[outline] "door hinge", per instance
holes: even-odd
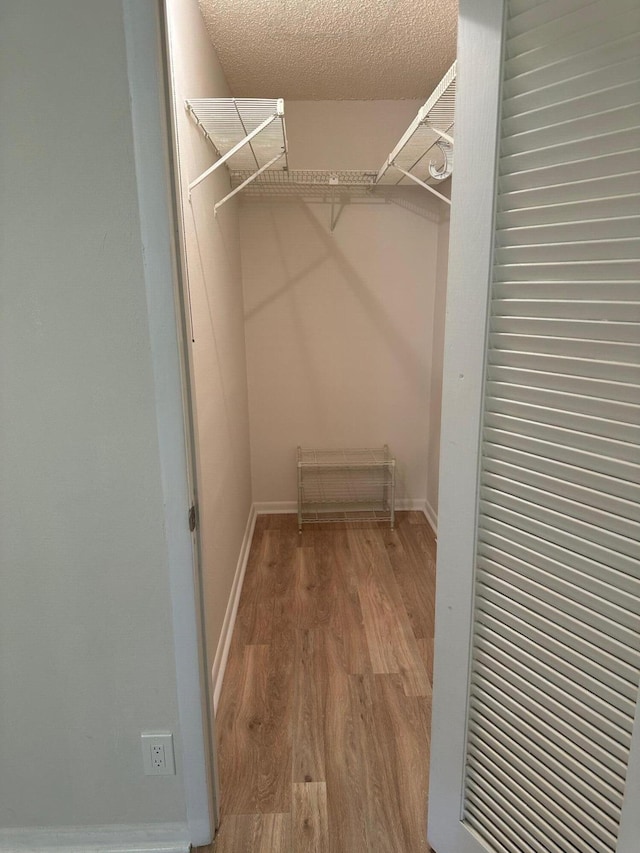
[[[188,514],[188,520],[189,528],[190,532],[194,532],[197,526],[197,513],[195,504],[190,507]]]

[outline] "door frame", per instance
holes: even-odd
[[[213,731],[213,709],[205,651],[202,579],[198,530],[189,530],[189,508],[197,503],[194,431],[184,286],[186,273],[182,240],[172,106],[165,0],[122,0],[141,233],[163,496],[176,673],[179,726],[178,771],[182,773],[189,841],[194,847],[211,843],[219,821],[218,781]]]
[[[462,822],[463,810],[468,700],[471,665],[473,611],[484,385],[493,249],[506,0],[459,0],[459,17],[456,114],[456,175],[453,183],[443,380],[434,670],[428,826],[430,847],[439,852],[474,853],[488,849],[476,834]],[[633,853],[640,835],[640,810],[636,807],[640,791],[640,696],[637,704],[616,853]]]
[[[502,66],[505,0],[459,0],[456,112],[456,170],[452,192],[443,378],[436,603],[428,830],[429,841],[434,850],[476,853],[479,841],[461,821],[466,738],[467,698],[470,669],[471,635],[483,397],[488,309],[493,256],[493,235]]]

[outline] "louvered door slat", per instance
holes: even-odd
[[[592,201],[591,194],[603,190],[599,180],[607,179],[609,193],[632,194],[637,196],[638,184],[635,153],[640,137],[640,132],[636,127],[602,136],[591,136],[559,145],[536,148],[504,156],[500,188],[505,197],[501,197],[501,206],[505,207],[510,198],[509,193],[524,192],[530,194],[525,198],[532,197],[546,205],[555,202],[554,196],[564,184],[567,195],[573,191],[579,201]],[[610,177],[613,168],[617,177]],[[637,206],[629,212],[637,213]],[[545,221],[550,221],[548,211]]]
[[[527,369],[545,373],[554,373],[566,376],[605,380],[613,383],[618,382],[632,387],[627,388],[629,402],[637,402],[637,384],[640,378],[640,366],[633,363],[619,363],[614,359],[597,361],[593,359],[537,352],[531,348],[520,350],[506,350],[492,349],[489,353],[490,365]]]
[[[493,546],[528,563],[535,559],[536,564],[551,571],[561,563],[568,575],[574,572],[582,576],[582,581],[586,589],[595,589],[601,584],[606,585],[610,600],[633,612],[640,587],[640,576],[635,576],[599,562],[590,557],[577,553],[557,544],[524,531],[519,536],[516,530],[502,522],[491,520],[481,532],[479,550],[482,554],[484,545]]]
[[[531,519],[529,524],[525,526],[526,516],[496,506],[491,508],[492,513],[483,519],[483,529],[503,535],[517,536],[518,531],[522,532],[522,541],[527,541],[528,535],[536,540],[529,544],[546,554],[548,545],[552,548],[558,548],[566,550],[568,554],[560,565],[570,561],[573,565],[573,554],[579,560],[583,558],[613,569],[632,578],[637,578],[639,573],[638,561],[634,558],[602,546],[599,542],[590,542],[574,534]]]
[[[609,398],[599,398],[577,393],[563,393],[552,388],[531,386],[503,381],[489,380],[486,387],[491,393],[491,406],[498,411],[507,411],[500,407],[513,404],[520,411],[528,411],[530,417],[550,409],[562,416],[562,413],[574,413],[581,416],[593,416],[594,422],[589,424],[589,431],[597,433],[610,426],[613,431],[618,424],[623,433],[612,437],[631,440],[630,435],[635,435],[634,429],[639,420],[640,407],[632,403],[628,403]],[[508,412],[516,415],[516,409]],[[631,427],[631,432],[626,431],[627,426]],[[548,419],[541,416],[542,421]],[[603,420],[607,426],[602,425]]]
[[[603,14],[597,23],[586,24],[583,14],[592,4],[583,4],[568,23],[573,25],[571,33],[557,40],[550,40],[539,37],[535,48],[509,56],[509,39],[507,39],[507,57],[505,63],[505,75],[507,79],[533,71],[546,71],[551,79],[570,78],[580,71],[589,69],[589,53],[601,48],[605,42],[615,43],[618,39],[640,30],[640,11],[635,0],[616,0],[615,9],[612,4],[598,4]],[[534,37],[537,32],[534,28],[530,35]]]
[[[485,469],[488,474],[496,475],[509,483],[502,488],[511,488],[511,484],[520,484],[524,487],[532,487],[537,488],[552,500],[555,495],[606,513],[607,525],[612,531],[634,538],[633,533],[638,528],[637,507],[633,502],[618,497],[612,493],[603,493],[599,489],[584,485],[584,472],[567,466],[557,466],[552,477],[541,469],[538,458],[530,459],[519,459],[520,464],[514,464],[503,457],[485,456]],[[605,484],[609,485],[611,481],[598,481],[594,478],[590,478],[592,483],[599,487]],[[552,466],[546,465],[546,471],[553,470]]]
[[[494,852],[615,853],[640,673],[640,28],[638,0],[509,0],[497,199],[493,280],[490,303],[476,555],[475,606],[466,767],[464,819]]]
[[[625,82],[637,73],[636,58],[630,51],[628,56],[623,56],[617,61],[607,66],[595,68],[566,80],[562,80],[546,86],[526,90],[519,94],[504,98],[502,108],[502,117],[506,118],[516,113],[523,113],[552,104],[559,104],[592,92],[609,88]]]
[[[494,490],[481,501],[481,508],[487,520],[495,520],[531,531],[540,538],[547,538],[552,542],[566,547],[570,544],[576,552],[584,556],[597,558],[607,554],[612,565],[623,571],[625,562],[633,566],[632,571],[638,571],[633,564],[636,559],[633,543],[615,534],[604,536],[602,528],[597,531],[591,531],[586,524],[577,521],[566,514],[555,512]]]
[[[601,79],[597,80],[598,90],[580,94],[557,103],[552,100],[532,109],[519,110],[510,116],[503,117],[503,151],[528,149],[532,139],[544,139],[547,144],[554,144],[566,138],[581,138],[585,136],[600,136],[612,131],[637,126],[637,117],[634,105],[629,106],[629,102],[633,97],[638,84],[638,65],[632,59],[626,67],[625,81],[604,87]],[[579,123],[591,121],[591,126],[576,135],[575,130]],[[571,120],[566,118],[568,111],[572,116]],[[526,140],[519,135],[527,133]]]
[[[492,745],[492,738],[487,735],[483,738],[474,735],[470,740],[469,747],[470,759],[481,761],[490,760],[495,777],[507,787],[518,786],[524,796],[542,804],[549,812],[554,813],[561,819],[565,818],[565,810],[572,808],[573,812],[569,816],[569,825],[572,832],[578,837],[588,837],[591,832],[600,835],[608,831],[585,809],[577,808],[570,798],[560,793],[543,777],[539,777],[537,786],[521,769],[523,763],[514,756],[510,756],[508,763]],[[612,834],[610,829],[608,835]]]
[[[492,331],[512,334],[555,337],[568,337],[594,341],[598,340],[630,343],[636,346],[635,339],[637,328],[635,324],[616,320],[610,317],[595,319],[591,317],[574,317],[574,306],[569,306],[570,317],[554,316],[547,318],[543,317],[508,314],[506,319],[498,313],[494,315],[491,325]],[[609,314],[608,303],[605,303],[606,314]]]
[[[519,386],[512,389],[511,396],[502,383],[499,392],[507,396],[498,396],[492,399],[486,411],[495,413],[497,417],[503,416],[514,419],[539,422],[550,426],[555,425],[572,431],[604,438],[610,437],[626,444],[637,442],[640,428],[630,421],[619,421],[609,417],[601,417],[591,413],[571,410],[566,406],[562,409],[552,405],[537,404],[527,403],[525,392],[523,400],[517,397]]]
[[[625,31],[622,25],[617,36],[602,44],[597,44],[590,49],[577,56],[572,58],[572,74],[564,78],[554,65],[540,67],[505,80],[503,86],[503,92],[505,100],[521,95],[525,95],[539,91],[550,85],[554,86],[576,78],[582,75],[592,73],[608,67],[617,61],[629,58],[637,58],[637,44],[636,35],[632,29]]]
[[[615,824],[603,809],[598,808],[598,804],[583,799],[578,804],[562,790],[562,785],[554,786],[546,776],[541,775],[533,782],[528,774],[529,767],[520,759],[510,755],[507,761],[501,753],[500,745],[487,731],[481,735],[473,735],[470,740],[470,755],[480,763],[486,755],[493,763],[494,772],[503,784],[508,785],[512,782],[518,785],[531,797],[542,802],[547,809],[558,816],[561,820],[567,820],[573,831],[579,837],[589,839],[589,833],[604,836],[608,841],[615,830]],[[604,803],[608,808],[609,804],[605,799]]]
[[[632,171],[633,153],[640,136],[637,111],[627,108],[620,108],[597,115],[593,115],[537,130],[526,130],[522,122],[523,129],[505,140],[503,146],[505,160],[503,175],[510,177],[501,180],[501,188],[507,190],[518,188],[514,181],[513,175],[520,175],[520,186],[526,186],[525,181],[530,181],[532,186],[542,186],[555,183],[558,178],[569,181],[582,174],[583,179],[600,177],[607,166],[606,162],[600,162],[600,157],[611,156],[612,149],[618,156],[616,170],[620,174]],[[594,133],[594,125],[599,129]]]
[[[633,629],[635,622],[635,597],[616,588],[611,589],[609,583],[601,578],[586,574],[578,569],[567,565],[562,579],[552,572],[555,568],[553,561],[545,559],[544,555],[533,552],[523,553],[518,543],[512,543],[508,540],[495,540],[490,535],[483,535],[479,548],[479,553],[491,560],[496,561],[526,577],[536,579],[550,588],[566,594],[584,605],[617,620]],[[635,589],[636,594],[640,589]],[[535,558],[536,563],[531,562]]]
[[[526,817],[519,821],[514,819],[512,810],[496,799],[494,794],[483,787],[472,784],[468,786],[467,797],[466,818],[469,825],[491,843],[491,850],[500,853],[521,853],[523,843],[534,853],[568,853],[546,838],[544,845],[529,833],[529,826],[535,828],[535,824],[529,822]],[[484,815],[488,810],[493,817],[490,827],[487,827]]]
[[[609,666],[615,670],[625,664],[633,671],[639,666],[638,653],[627,645],[628,639],[622,627],[616,629],[608,619],[598,616],[566,596],[555,595],[545,587],[493,561],[479,556],[478,586],[486,595],[493,591],[510,600],[521,613],[524,609],[535,624],[544,620],[569,632],[564,636],[572,636],[574,647],[590,645],[594,659],[602,661],[604,666]],[[608,634],[609,630],[615,631],[615,637]]]
[[[509,692],[510,700],[533,710],[535,716],[543,719],[555,716],[567,726],[582,732],[584,736],[608,750],[612,741],[618,743],[621,750],[619,757],[623,760],[630,741],[628,735],[616,722],[601,718],[598,709],[587,705],[580,708],[580,714],[576,713],[567,701],[567,693],[541,690],[528,683],[526,692],[513,690]],[[503,595],[489,591],[484,597],[478,612],[478,626],[486,622],[496,629],[496,625],[504,625],[511,629],[516,637],[519,633],[526,637],[532,636],[544,649],[554,634],[549,621],[537,619],[535,615],[515,604],[507,609]],[[569,654],[562,650],[563,656],[568,660],[575,659],[578,666],[578,657],[572,658],[573,651],[578,655],[589,651],[589,643],[575,643],[575,637],[565,632],[560,632],[561,639],[567,641],[564,645],[571,650]],[[500,677],[494,672],[488,677],[484,687],[487,697],[491,692],[491,680]],[[504,692],[500,702],[506,709],[508,701]],[[486,617],[493,617],[493,623]],[[608,664],[604,658],[603,667]]]
[[[511,282],[495,283],[492,313],[494,320],[504,317],[527,315],[532,318],[568,319],[573,321],[584,320],[637,323],[640,319],[640,303],[635,298],[635,282],[607,281],[606,285],[611,298],[607,300],[596,298],[602,295],[601,286],[603,282],[574,282],[568,283],[557,282],[545,283],[536,282],[527,284],[527,289],[524,293],[522,285]]]
[[[609,175],[599,175],[601,169],[596,162],[587,160],[585,164],[587,169],[586,177],[565,183],[553,183],[543,171],[533,172],[531,186],[520,188],[509,184],[509,174],[505,173],[501,179],[501,191],[498,201],[499,211],[511,210],[529,207],[545,207],[572,202],[587,202],[599,198],[614,198],[618,196],[631,196],[637,198],[640,194],[640,170],[615,172]],[[638,209],[637,205],[631,210],[635,213]],[[617,170],[617,163],[613,162],[612,166]]]
[[[522,706],[538,709],[546,703],[559,711],[560,719],[566,719],[560,696],[564,693],[578,697],[593,693],[593,701],[589,705],[597,714],[604,703],[616,708],[619,713],[613,714],[609,721],[614,728],[618,737],[623,736],[625,730],[621,723],[628,710],[629,701],[620,694],[607,691],[605,685],[596,679],[581,679],[586,685],[575,680],[575,671],[570,668],[559,669],[546,663],[543,659],[525,652],[518,643],[516,649],[500,648],[499,634],[487,629],[492,641],[491,643],[479,628],[476,660],[479,673],[485,664],[487,695],[491,692],[490,683],[501,682],[502,694],[499,701],[506,709],[509,705],[509,695]],[[547,693],[540,686],[548,676],[552,680],[555,689]],[[518,692],[512,688],[508,694],[503,687],[512,681],[522,689]],[[528,672],[532,667],[536,673],[536,679],[531,679]],[[599,777],[606,781],[606,774],[599,772]],[[497,627],[487,623],[492,630]]]
[[[548,50],[548,46],[568,36],[574,36],[576,32],[576,22],[579,21],[580,28],[587,30],[600,25],[607,25],[611,18],[611,3],[607,0],[593,0],[589,3],[563,2],[543,3],[529,11],[527,15],[510,20],[507,27],[508,38],[506,48],[506,57],[519,56],[528,52],[541,50],[541,44]],[[619,6],[620,10],[632,10],[636,8],[634,0],[620,0]]]
[[[640,232],[640,215],[617,217],[609,217],[601,219],[573,220],[564,224],[556,222],[549,224],[533,224],[526,226],[514,226],[497,232],[497,244],[509,246],[561,243],[569,241],[588,239],[592,236],[596,236],[600,239],[607,238],[636,238]]]
[[[552,227],[557,224],[593,219],[619,218],[636,215],[639,208],[639,197],[628,189],[618,196],[611,195],[566,202],[558,202],[539,206],[533,205],[521,208],[514,206],[509,207],[503,203],[501,210],[497,212],[496,221],[499,228],[503,229],[511,227],[533,226],[540,224]]]
[[[628,746],[629,739],[621,728],[612,726],[610,733],[593,724],[593,719],[575,710],[549,693],[544,693],[544,704],[524,694],[502,696],[500,702],[528,720],[533,727],[539,726],[550,741],[557,742],[579,759],[586,748],[601,765],[595,769],[606,779],[605,767],[612,775],[607,781],[615,788],[622,788],[625,770],[625,750]],[[570,664],[563,656],[565,649],[559,649],[559,655],[547,649],[547,645],[552,645],[552,637],[544,637],[541,642],[535,642],[539,637],[521,622],[518,632],[505,621],[491,613],[489,608],[478,611],[478,635],[486,631],[495,647],[501,648],[512,658],[518,659],[529,667],[533,660],[538,663],[540,671],[553,672],[560,692],[567,691],[569,696],[573,690],[576,694],[585,689],[577,682],[580,678],[580,666]],[[596,675],[601,675],[601,670],[596,669]],[[488,695],[492,692],[487,684]]]
[[[582,376],[575,372],[564,374],[544,369],[544,365],[538,365],[539,369],[535,370],[528,366],[521,367],[514,365],[493,363],[489,365],[487,373],[490,381],[497,382],[508,382],[518,385],[529,385],[534,388],[548,389],[558,392],[578,393],[584,395],[591,395],[602,399],[637,405],[638,395],[638,388],[632,383],[597,378],[590,376]]]
[[[551,742],[547,742],[534,727],[530,728],[518,715],[491,709],[489,702],[481,705],[472,687],[472,707],[477,708],[479,721],[478,733],[486,731],[492,734],[498,743],[501,743],[506,756],[514,754],[530,765],[530,776],[545,775],[559,784],[563,778],[576,789],[578,795],[587,798],[594,798],[597,802],[600,796],[614,806],[619,806],[622,800],[622,793],[614,790],[599,777],[585,769],[583,765],[557,749]],[[500,706],[500,700],[494,704],[497,710]]]
[[[635,445],[630,442],[598,435],[596,430],[588,434],[584,429],[574,429],[552,422],[553,411],[549,412],[549,422],[544,423],[537,419],[530,419],[497,413],[488,408],[485,415],[485,422],[487,433],[494,437],[496,430],[529,437],[569,447],[576,445],[582,449],[603,457],[603,462],[609,462],[616,465],[617,471],[627,471],[626,478],[632,479],[637,470],[637,462],[638,458]],[[630,463],[630,467],[626,467],[625,462]],[[580,427],[585,425],[581,422]]]

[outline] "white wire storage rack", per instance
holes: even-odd
[[[260,195],[271,196],[295,194],[304,195],[319,195],[328,197],[337,191],[372,190],[376,181],[376,173],[369,171],[345,170],[292,170],[282,171],[270,170],[261,174],[251,185],[246,188],[245,195]],[[230,169],[232,187],[237,186],[247,179],[249,173],[245,170]]]
[[[376,184],[396,185],[409,180],[423,187],[447,203],[451,203],[449,198],[435,189],[427,181],[438,183],[451,176],[453,169],[454,118],[456,85],[456,63],[454,62],[414,119],[379,171],[376,180]]]
[[[189,184],[189,198],[193,189],[225,163],[230,170],[238,170],[246,174],[243,182],[234,186],[231,192],[215,204],[214,211],[268,170],[288,168],[287,156],[288,148],[284,115],[284,101],[280,99],[249,99],[219,98],[215,99],[193,99],[185,101],[187,109],[217,152],[219,159],[209,168]]]
[[[244,187],[244,195],[255,198],[301,198],[331,204],[330,231],[334,230],[343,205],[358,198],[370,196],[375,186],[376,172],[350,170],[290,170],[284,171],[268,170],[256,177],[251,184],[247,186],[249,174],[246,170],[230,170],[232,187]]]
[[[389,190],[398,185],[407,186],[407,181],[418,184],[450,205],[450,199],[432,186],[450,177],[453,167],[453,135],[456,80],[456,65],[455,61],[378,172],[362,170],[288,170],[288,146],[283,99],[237,99],[233,98],[191,99],[186,101],[186,108],[215,150],[219,159],[189,184],[189,199],[195,188],[221,166],[226,164],[230,173],[231,191],[214,205],[214,213],[227,201],[240,192],[254,198],[300,197],[331,203],[331,228],[333,232],[344,203],[366,197],[373,198],[377,187]]]
[[[380,448],[325,450],[297,448],[298,504],[298,526],[301,533],[303,524],[329,521],[368,520],[388,520],[392,529],[395,522],[395,459],[387,446]]]

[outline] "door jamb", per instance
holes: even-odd
[[[443,380],[437,572],[436,577],[436,622],[428,825],[428,839],[434,850],[473,853],[479,849],[477,837],[462,823],[468,686],[470,669],[471,635],[483,395],[489,296],[493,256],[493,215],[495,200],[504,27],[506,0],[459,0],[459,13],[456,112],[456,168],[452,198]]]
[[[197,488],[194,449],[194,431],[184,290],[186,272],[182,238],[171,87],[166,0],[122,0],[142,241],[144,269],[164,504],[176,673],[181,758],[189,842],[195,846],[209,844],[219,823],[217,767],[213,741],[213,710],[206,659],[199,531],[189,531],[189,507],[196,502]]]

